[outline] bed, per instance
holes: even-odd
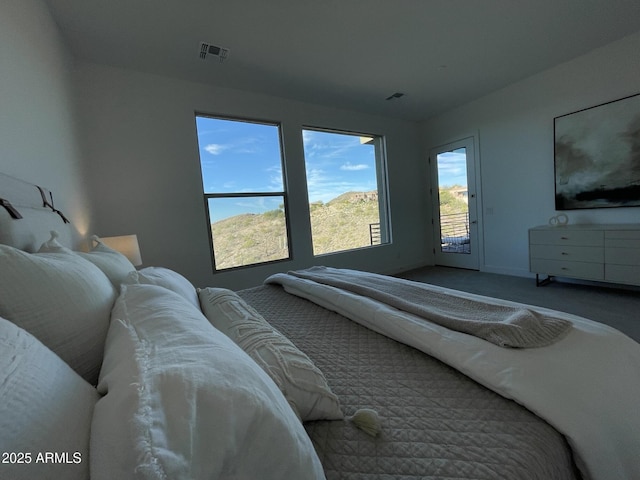
[[[75,251],[73,231],[48,190],[0,174],[0,428],[0,478],[307,479],[639,479],[640,423],[636,399],[640,398],[640,354],[638,344],[614,329],[571,315],[362,272],[319,267],[271,276],[262,286],[235,292],[217,286],[197,288],[179,273],[159,266],[136,269],[125,257],[95,239],[89,252]],[[524,341],[508,331],[498,336],[440,308],[441,320],[426,321],[418,315],[425,305],[404,303],[427,295],[480,312],[488,304],[493,310],[550,318],[532,346],[510,343]],[[375,284],[385,285],[378,297],[366,293]]]

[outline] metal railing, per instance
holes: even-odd
[[[469,216],[468,212],[455,214],[443,215],[440,216],[440,234],[442,251],[449,252],[464,252],[468,249],[470,240],[469,231]]]
[[[371,223],[369,225],[370,241],[370,245],[377,245],[381,244],[381,236],[380,223]]]

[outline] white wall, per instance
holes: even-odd
[[[426,262],[431,248],[427,233],[425,185],[426,167],[421,156],[417,124],[306,104],[235,90],[219,88],[94,64],[84,64],[77,67],[78,94],[82,123],[83,152],[89,172],[87,177],[95,207],[95,232],[103,236],[134,233],[138,235],[144,264],[167,266],[185,275],[198,286],[219,285],[235,289],[259,284],[270,273],[317,264],[335,265],[390,273],[422,265]],[[293,261],[213,274],[202,190],[194,115],[195,111],[280,122],[282,126],[289,191]],[[315,259],[312,254],[301,133],[302,124],[382,134],[386,136],[393,241],[391,245],[370,248]]]
[[[182,272],[198,285],[219,284],[234,288],[258,284],[269,273],[321,263],[390,273],[432,262],[431,232],[424,159],[429,148],[478,132],[482,193],[481,218],[484,234],[484,271],[526,275],[528,271],[527,228],[544,223],[554,213],[553,156],[553,117],[640,92],[640,32],[420,124],[420,125],[227,89],[223,89],[108,67],[83,64],[76,68],[47,9],[40,0],[6,0],[0,3],[0,171],[53,189],[57,204],[82,231],[104,235],[138,233],[146,265],[164,265]],[[283,124],[289,176],[293,261],[212,275],[194,125],[194,111],[278,121]],[[311,253],[302,152],[299,129],[303,124],[381,133],[387,137],[393,245],[314,259]],[[568,211],[571,222],[639,222],[639,208]],[[76,123],[75,103],[80,108]]]
[[[478,132],[482,191],[482,204],[479,208],[484,234],[484,263],[480,270],[528,276],[528,228],[547,223],[549,217],[555,213],[554,191],[553,119],[557,116],[610,101],[640,92],[640,32],[599,49],[424,122],[421,127],[425,150],[464,137],[470,132]],[[571,223],[627,223],[640,221],[640,208],[610,208],[566,211]]]
[[[82,235],[89,228],[90,208],[82,183],[81,161],[77,142],[72,79],[73,67],[71,58],[47,9],[39,0],[3,0],[0,4],[0,172],[52,189],[57,207],[71,218]]]

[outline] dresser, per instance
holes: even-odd
[[[534,227],[529,230],[529,249],[530,271],[536,274],[536,285],[545,285],[555,276],[632,285],[640,285],[640,224],[574,224],[575,225],[545,226]],[[540,281],[540,274],[548,276]]]

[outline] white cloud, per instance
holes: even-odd
[[[334,176],[332,176],[322,169],[315,168],[307,171],[307,182],[309,201],[312,202],[320,201],[327,202],[346,192],[354,191],[358,192],[376,190],[377,186],[374,178],[372,183],[362,180],[358,182],[346,181]]]
[[[462,185],[466,185],[467,181],[466,174],[466,154],[454,151],[440,154],[437,157],[437,165],[438,169],[439,185],[444,186],[457,184]]]
[[[341,171],[342,170],[349,171],[355,171],[364,170],[369,168],[369,166],[365,164],[352,164],[348,161],[347,163],[340,166]]]
[[[283,181],[282,166],[278,163],[266,168],[266,175],[268,176],[269,184],[266,191],[279,191],[283,190]]]
[[[204,147],[204,150],[213,155],[217,155],[221,154],[224,150],[228,149],[230,147],[228,145],[216,144],[209,144]]]
[[[303,130],[303,138],[305,153],[305,157],[317,160],[323,160],[340,159],[345,156],[351,155],[355,152],[364,150],[360,143],[359,136],[348,134],[344,134]],[[364,149],[368,150],[369,146]]]
[[[265,199],[261,197],[253,199],[244,199],[246,200],[236,202],[235,205],[250,212],[255,211],[261,211],[266,209]]]

